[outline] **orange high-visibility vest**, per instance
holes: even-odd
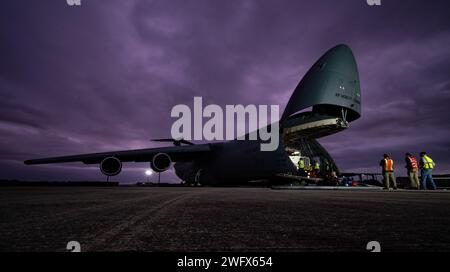
[[[389,172],[393,172],[394,170],[394,163],[392,159],[384,159],[385,163],[384,164],[384,171]]]

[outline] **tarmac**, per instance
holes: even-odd
[[[367,242],[376,241],[380,243],[382,251],[450,251],[450,193],[446,191],[428,191],[332,190],[274,190],[268,188],[232,188],[136,187],[72,187],[32,186],[10,187],[0,187],[0,251],[66,251],[68,241],[78,241],[82,251],[231,251],[269,252],[276,251],[366,251]]]

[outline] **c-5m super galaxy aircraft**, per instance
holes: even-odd
[[[108,176],[114,176],[120,173],[122,168],[122,162],[149,162],[152,169],[157,172],[167,171],[173,163],[177,176],[189,184],[220,185],[227,184],[240,184],[257,180],[273,180],[281,174],[297,173],[296,163],[301,157],[307,166],[313,161],[320,162],[322,171],[332,171],[339,172],[337,167],[330,155],[315,139],[333,134],[346,129],[349,123],[360,117],[361,108],[360,84],[356,61],[350,48],[345,45],[338,45],[325,53],[309,70],[295,89],[279,122],[280,133],[278,149],[271,151],[260,151],[260,140],[235,140],[217,143],[211,143],[195,145],[187,141],[167,139],[161,141],[173,141],[175,146],[145,149],[105,152],[28,160],[23,163],[28,165],[73,162],[82,162],[86,164],[99,164],[101,172]]]

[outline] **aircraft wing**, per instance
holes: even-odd
[[[124,162],[149,162],[152,160],[153,156],[159,153],[165,153],[169,155],[172,161],[189,161],[196,157],[204,155],[207,153],[211,152],[210,144],[201,144],[199,145],[175,146],[167,147],[144,149],[117,151],[85,154],[55,157],[27,160],[23,162],[28,165],[39,164],[61,163],[72,162],[82,162],[86,164],[96,164],[101,162],[104,158],[113,156]]]

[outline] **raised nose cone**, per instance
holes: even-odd
[[[353,54],[351,50],[347,45],[342,44],[337,46],[336,46],[329,50],[315,63],[313,67],[315,71],[320,70],[339,73],[346,76],[351,77],[358,76],[357,65]]]
[[[358,119],[361,113],[361,99],[359,77],[357,66],[352,50],[346,45],[338,45],[329,50],[313,65],[300,82],[294,91],[289,101],[283,114],[282,120],[285,120],[303,110],[312,107],[314,111],[335,116],[341,116],[343,111],[347,112],[346,117],[348,122]]]

